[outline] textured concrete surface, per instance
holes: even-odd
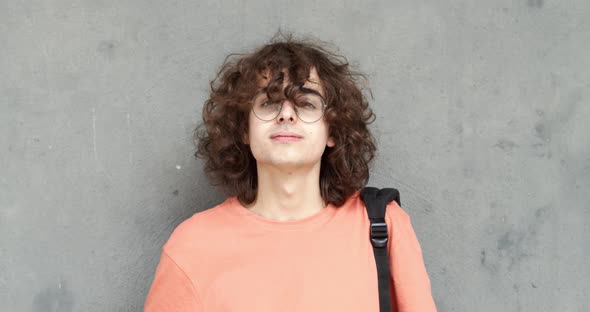
[[[150,1],[0,1],[0,293],[0,311],[139,311],[149,288],[162,245],[175,226],[195,212],[220,202],[223,198],[209,186],[193,153],[191,138],[209,83],[227,53],[245,52],[267,40],[279,28],[301,34],[311,34],[335,44],[369,78],[377,120],[373,127],[381,148],[370,179],[373,186],[397,186],[420,239],[439,311],[590,311],[589,221],[590,153],[590,1],[517,0],[519,1],[438,1]]]

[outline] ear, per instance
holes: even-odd
[[[331,147],[335,146],[335,143],[333,138],[331,137],[329,137],[327,141],[327,144],[325,144],[329,147]]]

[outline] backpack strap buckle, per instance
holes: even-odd
[[[371,242],[373,246],[379,248],[383,248],[387,246],[388,238],[388,230],[387,225],[384,220],[381,222],[377,222],[371,223],[370,232]]]

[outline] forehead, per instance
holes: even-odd
[[[311,67],[309,76],[305,83],[304,82],[304,87],[318,91],[324,98],[325,95],[323,85],[315,67]],[[269,71],[265,69],[259,76],[258,81],[258,85],[261,89],[266,87],[270,83],[270,78]],[[287,69],[283,69],[284,77],[285,77],[283,82],[284,86],[289,85],[289,77]]]

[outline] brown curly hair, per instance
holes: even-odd
[[[230,54],[225,60],[215,79],[210,82],[211,92],[202,109],[202,121],[194,131],[194,142],[197,147],[196,157],[205,159],[204,170],[214,185],[220,186],[227,196],[237,196],[241,203],[251,204],[256,198],[258,181],[256,161],[248,145],[241,141],[248,130],[248,117],[251,107],[251,100],[262,88],[257,84],[262,74],[270,81],[267,87],[267,93],[282,93],[285,68],[289,76],[289,83],[284,92],[303,85],[309,76],[311,67],[315,67],[325,91],[326,110],[323,117],[328,126],[329,136],[334,138],[335,146],[326,148],[321,158],[320,175],[320,192],[324,201],[339,207],[352,195],[367,184],[369,177],[369,165],[375,155],[376,141],[367,126],[375,120],[375,115],[369,107],[367,99],[359,87],[359,77],[366,78],[361,74],[352,71],[346,58],[329,51],[320,40],[296,39],[291,35],[278,34],[252,54]]]

